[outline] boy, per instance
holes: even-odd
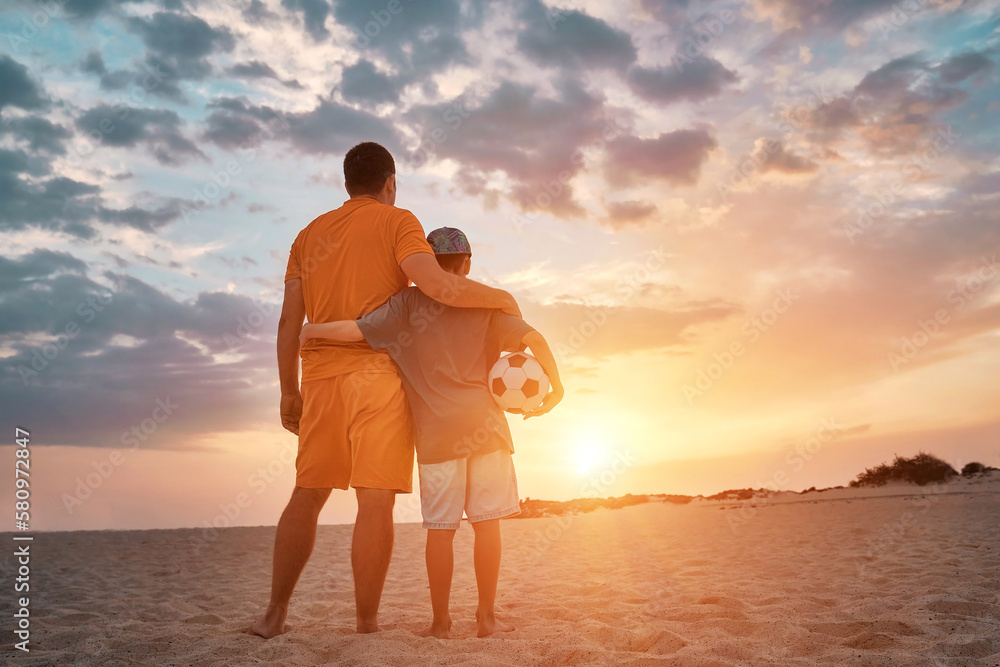
[[[366,340],[374,350],[384,349],[398,366],[415,424],[423,526],[428,530],[425,556],[431,593],[434,621],[422,635],[449,638],[451,626],[449,604],[453,565],[453,539],[464,511],[475,531],[474,559],[479,599],[476,616],[479,638],[514,628],[496,619],[494,607],[501,555],[500,518],[519,514],[519,497],[511,455],[514,451],[507,420],[488,390],[488,371],[504,351],[519,351],[529,346],[550,379],[551,390],[538,408],[523,417],[544,415],[559,403],[564,393],[552,352],[543,337],[521,319],[496,310],[448,307],[426,297],[415,287],[407,287],[377,309],[357,319],[326,323],[307,323],[302,330],[301,339],[328,338],[343,342]],[[464,277],[471,269],[471,246],[462,231],[446,227],[432,231],[427,238],[441,267]]]

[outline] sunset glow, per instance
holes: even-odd
[[[255,2],[72,3],[0,56],[0,338],[2,422],[30,428],[37,446],[39,529],[178,527],[275,523],[293,484],[295,437],[281,428],[274,338],[291,241],[313,218],[344,203],[344,153],[359,140],[379,141],[396,157],[399,207],[411,210],[427,231],[446,224],[464,229],[473,247],[471,278],[510,291],[556,353],[567,395],[553,413],[534,419],[510,418],[521,497],[555,499],[647,493],[709,494],[783,479],[786,490],[845,484],[868,465],[923,449],[957,464],[971,460],[1000,466],[1000,84],[996,3],[926,2],[900,20],[892,2],[637,0],[629,2],[403,2],[401,14],[370,35],[371,9],[362,2]],[[17,0],[0,8],[0,34],[21,35],[39,4]],[[321,521],[351,522],[354,498],[335,492]],[[123,462],[101,477],[111,450],[123,451]],[[158,400],[178,406],[159,421]],[[252,501],[229,516],[241,493]],[[416,516],[402,499],[398,516]]]

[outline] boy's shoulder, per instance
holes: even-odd
[[[410,315],[425,310],[431,305],[441,305],[437,302],[423,294],[417,286],[409,286],[392,295],[383,307],[387,308],[397,314],[403,322],[409,319]],[[447,306],[440,306],[446,309]]]
[[[425,297],[418,287],[411,285],[401,290],[392,296],[390,300],[406,307],[411,307],[421,302]]]

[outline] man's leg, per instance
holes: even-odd
[[[479,598],[479,603],[476,615],[478,626],[478,637],[483,637],[499,632],[513,631],[513,627],[496,619],[495,614],[495,599],[501,559],[501,539],[499,518],[472,523],[475,533],[474,562]]]
[[[356,488],[358,511],[353,535],[352,550],[352,563],[355,585],[357,628],[358,633],[378,632],[379,628],[377,619],[380,600],[392,552],[394,532],[392,514],[396,492],[391,490]]]
[[[273,556],[272,585],[270,602],[262,618],[251,626],[252,632],[268,639],[286,631],[285,621],[289,602],[298,579],[310,556],[314,545],[319,514],[333,489],[322,489],[295,487],[290,500],[279,520],[276,532]]]
[[[454,563],[453,542],[456,530],[428,529],[425,554],[433,613],[432,625],[427,630],[420,632],[421,636],[432,636],[442,639],[449,638],[452,623],[449,608]]]

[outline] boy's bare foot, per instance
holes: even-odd
[[[477,637],[481,638],[502,632],[509,632],[515,629],[513,626],[497,619],[493,613],[487,614],[482,614],[477,611],[476,616],[478,627]]]
[[[240,632],[247,634],[258,636],[261,636],[267,639],[272,637],[264,637],[265,636],[259,634],[256,629],[259,623],[255,623],[252,625],[244,628]],[[283,631],[277,634],[284,634],[289,632],[293,629],[291,625],[285,624]]]
[[[262,618],[251,625],[249,631],[254,634],[267,639],[274,637],[289,631],[291,628],[284,622],[287,614],[287,609],[279,605],[268,605]]]
[[[381,629],[377,623],[378,622],[363,622],[359,620],[357,626],[357,634],[365,634],[376,633],[380,631]]]
[[[435,619],[430,627],[418,633],[422,637],[435,637],[439,639],[449,639],[452,624],[450,618],[440,621]]]

